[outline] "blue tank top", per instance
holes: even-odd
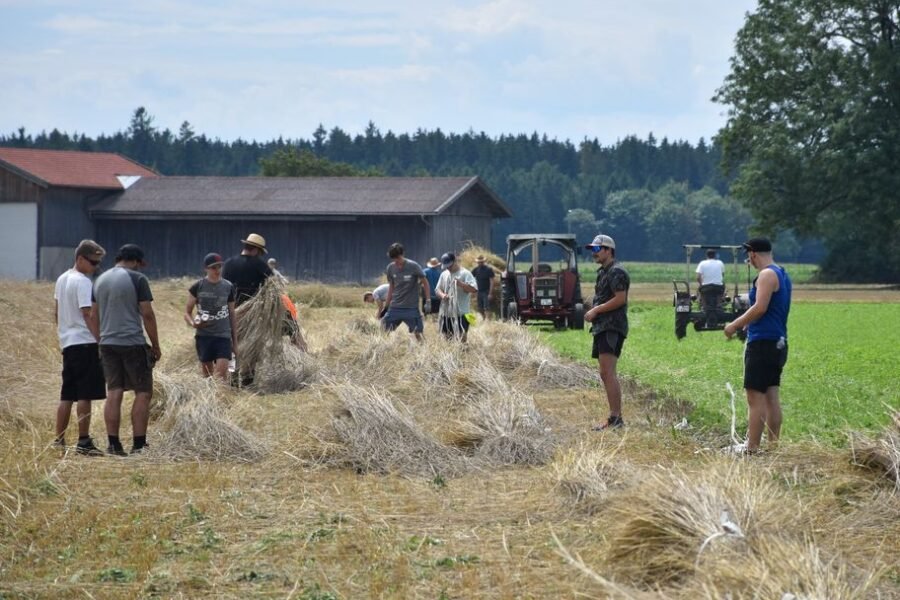
[[[772,294],[766,313],[759,319],[749,325],[748,330],[747,341],[787,339],[787,321],[791,300],[792,283],[786,272],[782,267],[773,264],[766,267],[772,269],[778,277],[780,289]],[[749,295],[751,305],[755,303],[757,291],[755,279]]]

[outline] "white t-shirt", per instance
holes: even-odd
[[[470,312],[470,294],[456,286],[456,279],[462,280],[462,282],[476,288],[477,284],[475,277],[466,269],[461,267],[454,273],[448,270],[444,270],[441,274],[435,289],[447,295],[451,289],[456,288],[456,301],[457,315],[463,315]],[[441,316],[454,316],[449,312],[451,302],[449,298],[441,302],[440,312]]]
[[[54,297],[58,304],[57,316],[58,322],[58,333],[61,349],[78,344],[98,343],[88,328],[81,310],[83,308],[90,308],[92,304],[92,283],[89,277],[72,268],[60,275],[56,282]]]
[[[699,263],[695,272],[701,276],[702,285],[722,285],[724,282],[724,264],[721,260],[715,259],[705,259]]]

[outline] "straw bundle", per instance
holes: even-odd
[[[255,296],[241,305],[237,311],[239,354],[240,370],[245,373],[253,373],[258,365],[267,360],[277,363],[283,352],[282,336],[285,311],[281,298],[283,287],[275,277],[269,277]]]
[[[320,378],[322,367],[318,360],[311,355],[300,350],[286,339],[281,342],[283,347],[280,353],[274,353],[258,364],[255,374],[254,388],[262,394],[275,394],[296,391],[304,388]]]
[[[576,504],[590,512],[602,507],[602,503],[612,490],[624,488],[631,480],[632,467],[617,456],[622,446],[622,442],[612,449],[604,447],[606,438],[600,438],[599,446],[593,444],[589,447],[583,444],[579,449],[570,449],[558,456],[552,465],[555,473],[557,489],[573,499]]]
[[[877,438],[873,438],[860,434],[854,434],[850,436],[852,457],[852,463],[875,470],[891,481],[896,492],[900,492],[900,411],[891,411],[891,422]]]
[[[152,446],[148,455],[174,460],[199,460],[254,462],[262,458],[266,453],[265,445],[256,438],[243,430],[228,419],[227,413],[219,397],[220,389],[214,379],[181,375],[178,380],[160,373],[155,378],[163,392],[165,399],[164,407],[158,423],[162,436],[160,443]]]
[[[748,538],[770,531],[778,531],[780,527],[797,520],[797,510],[769,478],[760,473],[754,473],[742,462],[712,462],[696,475],[689,475],[679,470],[651,471],[641,485],[634,488],[633,494],[615,507],[621,526],[614,536],[608,559],[610,566],[632,581],[651,586],[682,581],[707,559],[718,557],[746,554]]]
[[[394,472],[406,475],[432,477],[439,475],[446,477],[460,473],[465,469],[464,458],[457,450],[443,445],[425,432],[413,418],[402,402],[394,401],[388,396],[372,388],[366,388],[351,384],[339,384],[335,389],[341,401],[341,409],[332,417],[332,424],[338,437],[346,449],[341,462],[363,473],[387,473]]]

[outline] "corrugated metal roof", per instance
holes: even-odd
[[[438,214],[468,191],[478,188],[483,191],[494,217],[511,217],[510,209],[478,177],[422,178],[378,177],[315,177],[311,178],[265,177],[178,177],[140,180],[125,191],[96,206],[91,212],[94,216],[123,217],[129,216],[254,215],[403,215]]]
[[[151,170],[118,154],[94,152],[25,149],[0,147],[0,167],[5,167],[44,186],[72,187],[98,189],[124,189],[117,176],[135,176],[150,178],[157,178],[158,174]]]

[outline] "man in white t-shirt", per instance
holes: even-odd
[[[390,288],[389,284],[385,283],[378,286],[370,292],[363,293],[363,301],[366,303],[376,303],[376,315],[379,320],[382,319],[385,314],[387,309],[386,302],[388,293]]]
[[[439,312],[439,330],[448,338],[454,338],[466,342],[469,322],[466,316],[470,311],[470,294],[477,292],[477,281],[470,271],[460,266],[454,253],[447,252],[440,258],[444,269],[435,288],[435,293],[441,301]]]
[[[706,253],[707,258],[699,263],[696,269],[697,279],[699,286],[701,308],[717,306],[725,292],[724,281],[724,275],[725,267],[723,262],[716,258],[716,250],[707,248]]]
[[[65,448],[65,433],[69,423],[73,404],[77,404],[76,411],[78,422],[79,439],[75,448],[79,454],[91,456],[103,455],[102,451],[95,446],[89,434],[92,401],[106,399],[105,381],[99,354],[99,324],[96,311],[92,311],[93,285],[90,276],[96,272],[106,251],[93,240],[83,240],[76,249],[74,266],[57,279],[55,289],[55,319],[63,358],[62,385],[56,420],[56,445]]]

